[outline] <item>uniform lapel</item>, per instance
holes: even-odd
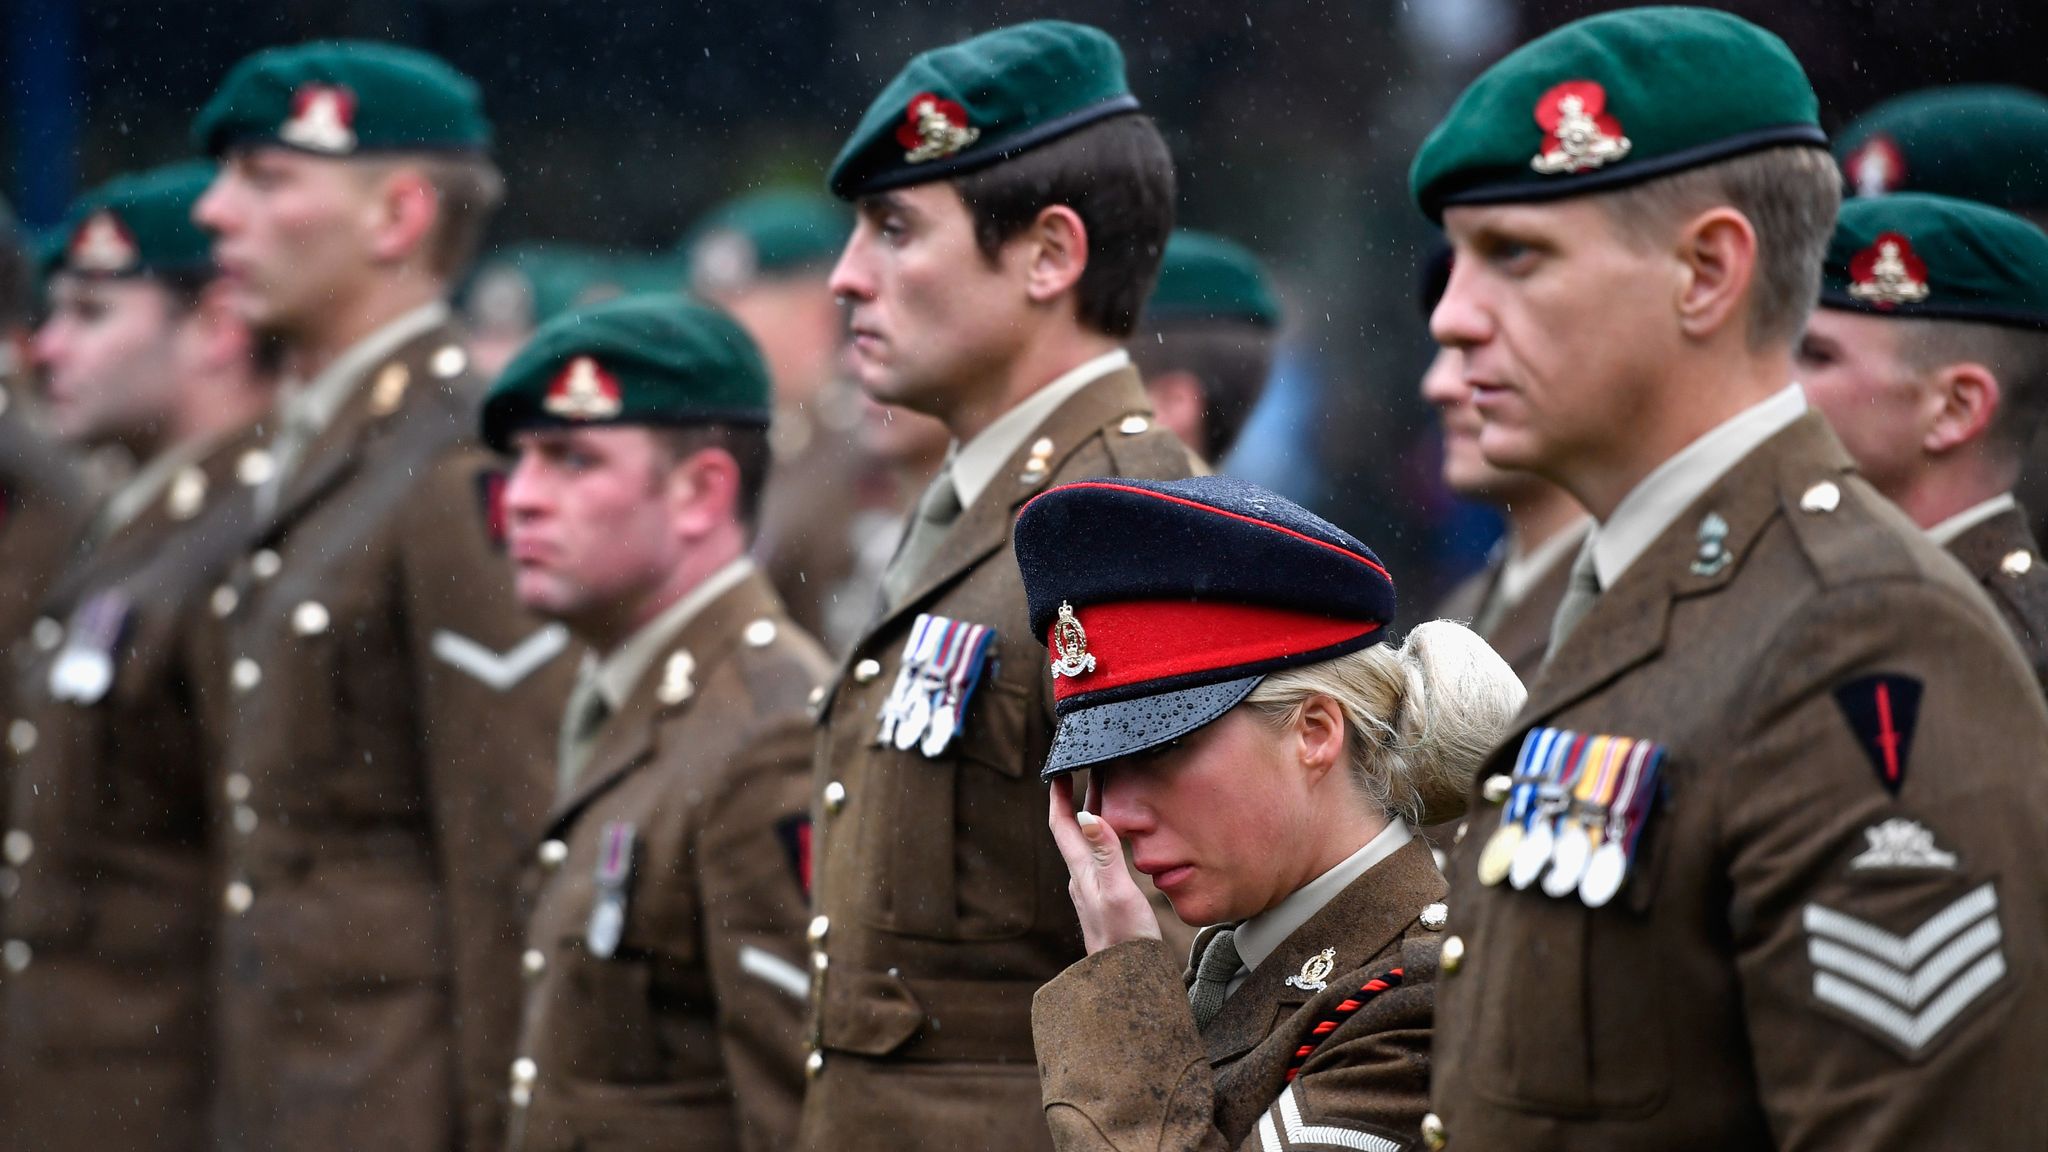
[[[1201,1037],[1211,1066],[1231,1061],[1260,1044],[1272,1034],[1276,1018],[1321,993],[1287,984],[1288,979],[1299,975],[1305,962],[1329,948],[1335,952],[1333,972],[1340,975],[1357,970],[1395,943],[1428,904],[1442,899],[1447,887],[1424,841],[1417,836],[1353,882],[1285,940],[1227,1001]]]
[[[711,675],[734,653],[745,624],[768,613],[774,604],[762,576],[756,571],[700,609],[643,672],[622,709],[606,723],[571,791],[555,807],[548,822],[551,835],[600,795],[649,760],[656,749],[659,726],[690,709]],[[660,692],[672,654],[686,650],[694,660],[693,689],[687,697],[673,703],[662,701]]]

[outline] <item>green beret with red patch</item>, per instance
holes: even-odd
[[[1448,206],[1548,201],[1618,188],[1765,149],[1785,145],[1826,148],[1815,94],[1800,64],[1779,37],[1728,13],[1689,7],[1645,7],[1605,13],[1570,23],[1510,53],[1471,84],[1423,144],[1410,171],[1411,195],[1425,214],[1439,223]]]
[[[1252,252],[1228,238],[1189,229],[1178,229],[1171,235],[1165,249],[1158,280],[1144,312],[1148,323],[1196,323],[1220,320],[1246,323],[1265,328],[1278,328],[1282,319],[1282,309],[1259,260]]]
[[[946,178],[993,165],[1109,117],[1138,111],[1139,103],[1129,89],[1122,52],[1114,40],[1097,28],[1047,19],[1003,28],[914,57],[872,104],[829,170],[828,185],[834,194],[847,199]]]
[[[1961,320],[2048,331],[2048,233],[2012,212],[1965,200],[1917,192],[1846,201],[1838,219],[1824,266],[1821,307],[1895,317]]]
[[[772,388],[760,350],[737,323],[721,311],[673,295],[649,294],[611,300],[568,312],[542,325],[491,387],[482,410],[482,439],[497,451],[509,451],[514,432],[533,427],[747,425],[766,426],[772,412]]]
[[[2048,211],[2048,96],[2012,86],[1960,85],[1907,93],[1872,108],[1841,133],[1836,149],[1850,192],[1861,197],[1916,190],[1967,199],[2025,213]]]
[[[260,144],[285,147],[328,157],[399,151],[483,152],[491,145],[491,131],[477,86],[471,79],[433,55],[392,44],[362,41],[325,41],[260,51],[237,64],[194,122],[193,137],[201,151],[216,157],[235,147]]]
[[[205,162],[187,162],[118,177],[83,195],[71,207],[64,222],[42,254],[44,273],[116,277],[208,271],[211,267],[211,237],[192,220],[193,209],[214,178],[215,166]]]

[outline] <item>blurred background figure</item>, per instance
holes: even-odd
[[[482,381],[494,381],[507,363],[543,323],[575,307],[625,295],[675,289],[668,263],[650,258],[616,256],[576,245],[521,243],[496,252],[482,260],[461,295],[460,310],[473,369]]]
[[[1158,280],[1138,327],[1126,344],[1143,378],[1157,420],[1175,432],[1193,452],[1214,467],[1228,455],[1263,394],[1272,371],[1284,313],[1258,257],[1243,246],[1221,236],[1180,228],[1168,240]]]
[[[194,163],[119,179],[81,199],[51,250],[51,306],[32,347],[46,387],[49,426],[73,448],[118,446],[137,462],[132,477],[102,505],[84,535],[84,550],[44,597],[29,638],[17,643],[10,665],[19,669],[0,922],[0,1109],[13,1142],[38,1149],[195,1150],[204,1147],[210,1064],[204,1007],[210,983],[206,929],[214,903],[207,856],[207,754],[194,705],[200,682],[220,671],[196,662],[182,629],[241,543],[251,510],[236,468],[273,396],[274,366],[226,298],[191,210],[212,177],[212,165]]]
[[[1819,302],[1798,349],[1798,377],[1871,483],[1970,571],[2000,611],[2048,691],[2048,567],[2013,491],[2026,447],[2037,439],[2048,409],[2048,234],[2016,215],[1973,202],[1916,193],[1846,202],[1832,238]]]
[[[1592,523],[1572,496],[1551,482],[1530,473],[1499,468],[1489,463],[1479,449],[1480,418],[1471,385],[1465,381],[1463,355],[1457,348],[1441,346],[1421,381],[1421,395],[1439,414],[1443,444],[1441,462],[1443,484],[1461,497],[1499,510],[1507,529],[1488,555],[1485,567],[1456,587],[1436,608],[1437,616],[1466,621],[1499,652],[1524,682],[1532,680],[1546,653],[1556,609],[1565,592],[1572,563]],[[1424,317],[1433,312],[1449,278],[1450,251],[1442,247],[1432,255],[1424,270],[1422,300]]]

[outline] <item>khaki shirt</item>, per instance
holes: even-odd
[[[1967,575],[1858,476],[1836,437],[1810,412],[1750,452],[1694,499],[1603,594],[1537,678],[1524,711],[1474,783],[1473,817],[1449,864],[1450,910],[1439,991],[1432,1102],[1449,1149],[2038,1148],[2048,1142],[2048,1105],[2030,1085],[2048,1061],[2048,984],[2042,973],[2048,870],[2037,844],[2048,819],[2048,708],[1989,604]],[[1604,907],[1479,880],[1479,860],[1503,816],[1495,803],[1528,733],[1539,726],[1657,741],[1668,751],[1626,884]]]

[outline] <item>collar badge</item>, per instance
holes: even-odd
[[[1287,978],[1284,982],[1287,986],[1314,993],[1326,991],[1328,978],[1334,973],[1336,952],[1333,948],[1326,948],[1304,962],[1299,973]]]

